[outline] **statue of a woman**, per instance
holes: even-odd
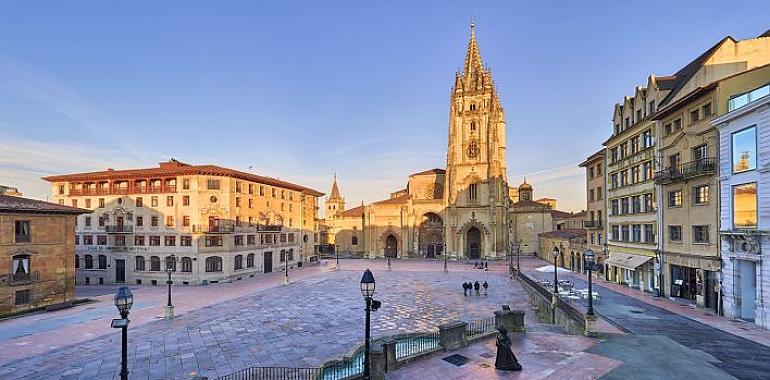
[[[495,369],[510,371],[521,371],[522,367],[517,360],[511,349],[511,345],[512,343],[510,338],[507,334],[507,330],[503,326],[499,326],[496,344],[497,348],[497,352],[495,364]]]

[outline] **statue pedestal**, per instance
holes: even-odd
[[[595,315],[586,315],[585,320],[585,328],[584,335],[588,337],[596,337],[597,335],[595,327],[596,319],[597,319]]]
[[[165,306],[165,308],[164,319],[169,320],[174,318],[174,307],[173,305],[171,306]]]

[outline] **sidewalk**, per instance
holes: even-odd
[[[696,308],[692,308],[685,304],[681,304],[664,297],[656,297],[651,294],[626,286],[614,283],[594,276],[593,281],[594,285],[602,287],[668,311],[702,323],[712,327],[766,346],[770,347],[770,332],[752,323],[738,320],[732,320],[715,314],[707,310]],[[527,270],[551,264],[538,258],[531,258],[527,259]],[[587,281],[587,275],[575,272],[570,272],[571,275]],[[524,265],[521,270],[525,270]],[[522,257],[522,265],[524,260]]]

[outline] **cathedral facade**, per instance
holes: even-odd
[[[506,166],[505,117],[489,68],[484,65],[476,39],[474,25],[471,23],[471,35],[462,72],[455,75],[450,104],[446,169],[437,168],[410,174],[405,188],[391,193],[388,199],[347,209],[335,176],[331,194],[327,199],[321,241],[335,246],[338,252],[355,254],[371,258],[379,257],[494,258],[505,257],[509,251],[508,209],[509,202]]]

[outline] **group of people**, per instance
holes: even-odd
[[[488,269],[488,263],[486,262],[482,262],[476,261],[474,264],[474,269],[484,269],[486,272]]]
[[[481,285],[478,280],[474,282],[470,282],[463,283],[464,296],[468,296],[469,292],[472,296],[474,289],[476,296],[480,296],[480,291],[483,286],[484,296],[487,296],[489,284],[485,281]]]

